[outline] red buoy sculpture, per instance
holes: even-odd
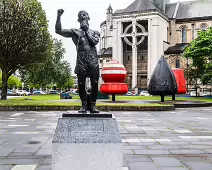
[[[127,76],[126,70],[123,64],[120,64],[118,61],[114,60],[109,61],[111,62],[106,63],[102,69],[102,73],[101,75],[104,82],[105,83],[101,84],[100,91],[101,93],[106,94],[112,94],[112,101],[115,101],[115,94],[126,94],[128,91],[128,86],[124,81],[126,78],[126,74]]]
[[[176,81],[178,88],[178,93],[176,94],[185,94],[186,92],[186,84],[184,74],[184,70],[177,68],[172,68],[172,70],[175,76]]]

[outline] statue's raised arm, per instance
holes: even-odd
[[[57,12],[57,18],[55,28],[55,32],[60,35],[66,37],[72,37],[73,33],[74,32],[70,29],[62,29],[61,22],[61,17],[64,12],[64,10],[62,9],[58,9]]]

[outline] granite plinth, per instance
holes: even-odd
[[[66,169],[73,170],[121,170],[122,168],[122,142],[121,137],[118,130],[116,119],[112,118],[96,118],[88,117],[90,118],[82,117],[64,117],[59,119],[55,134],[53,138],[52,147],[52,169],[55,170],[68,170]]]
[[[81,118],[79,117],[84,118],[112,118],[112,114],[101,114],[103,113],[97,114],[77,114],[72,113],[68,114],[64,114],[61,116],[65,118],[66,117],[70,117]]]

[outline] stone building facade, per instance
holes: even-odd
[[[212,26],[212,3],[208,0],[202,0],[183,2],[172,3],[168,0],[136,0],[125,9],[113,11],[113,10],[110,4],[107,10],[106,20],[100,24],[101,31],[100,48],[99,55],[103,59],[99,62],[103,63],[111,59],[115,59],[124,64],[127,70],[127,77],[126,82],[131,90],[137,88],[142,89],[146,89],[149,81],[156,65],[161,55],[165,55],[167,61],[172,68],[181,68],[185,69],[191,62],[182,58],[182,52],[184,47],[190,43],[193,39],[197,37],[198,30],[205,30]]]

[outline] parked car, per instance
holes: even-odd
[[[79,93],[77,89],[73,89],[71,92],[71,94],[75,95],[79,95]]]
[[[35,91],[34,90],[33,95],[39,95],[48,94],[42,91]]]
[[[203,94],[200,95],[202,96],[207,96],[208,94],[207,93],[203,93]]]
[[[196,97],[196,91],[191,91],[190,94],[191,97]]]
[[[30,92],[28,92],[25,90],[18,90],[17,89],[16,94],[23,96],[27,96],[30,95]]]
[[[128,96],[134,96],[137,95],[133,92],[128,91],[126,94]]]
[[[51,90],[50,89],[49,94],[60,94],[55,90]]]
[[[7,94],[9,96],[17,96],[19,95],[13,92],[13,91],[8,89]]]
[[[149,91],[141,91],[140,94],[140,96],[152,96],[147,92]]]
[[[127,92],[126,95],[127,96],[131,96],[133,94],[131,92]]]

